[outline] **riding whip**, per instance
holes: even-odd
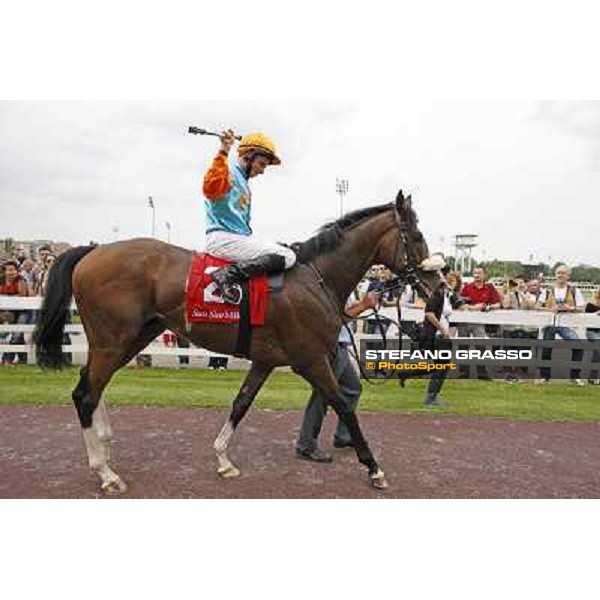
[[[205,129],[192,126],[188,127],[188,134],[199,135],[205,135],[210,136],[221,137],[221,133],[212,132]],[[234,139],[241,141],[242,137],[240,136],[234,136]]]

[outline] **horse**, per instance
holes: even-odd
[[[60,368],[63,364],[62,342],[65,323],[74,297],[88,341],[88,357],[72,396],[82,430],[90,469],[99,475],[101,491],[107,494],[124,494],[128,487],[114,469],[111,460],[112,431],[102,393],[114,373],[126,365],[167,328],[195,345],[220,354],[235,354],[239,324],[187,324],[185,314],[185,286],[195,252],[153,239],[141,238],[104,245],[74,247],[59,257],[50,273],[47,289],[34,337],[39,365],[45,368]],[[425,269],[429,253],[409,197],[400,192],[394,202],[353,211],[324,226],[307,241],[293,245],[298,257],[296,266],[284,273],[283,289],[270,295],[264,326],[254,328],[248,358],[251,364],[227,419],[214,443],[219,475],[223,478],[234,478],[241,473],[227,455],[232,436],[275,367],[288,366],[321,393],[348,428],[359,462],[367,468],[370,481],[375,488],[384,489],[387,485],[384,473],[375,459],[362,433],[357,416],[340,399],[340,390],[328,361],[341,329],[346,320],[344,309],[347,300],[367,270],[374,264],[383,264],[395,273],[411,277],[427,297],[442,282],[439,271]]]

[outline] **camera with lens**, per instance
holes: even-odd
[[[461,308],[467,304],[467,300],[455,292],[452,292],[449,297],[449,300],[453,310],[457,310]]]

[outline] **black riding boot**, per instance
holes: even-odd
[[[241,289],[238,285],[258,275],[277,273],[285,270],[285,257],[275,254],[269,254],[245,261],[244,261],[221,268],[211,274],[211,278],[217,285],[225,301],[234,304],[239,304],[241,300]]]

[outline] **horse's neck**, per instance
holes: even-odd
[[[381,215],[364,223],[345,233],[344,239],[338,248],[315,259],[315,264],[321,273],[325,283],[336,297],[342,308],[368,269],[373,263],[381,238],[390,227],[389,221]]]

